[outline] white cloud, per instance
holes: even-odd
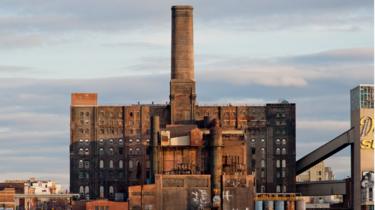
[[[242,85],[259,85],[275,87],[303,87],[314,81],[331,80],[338,80],[338,74],[341,81],[364,80],[368,80],[369,75],[373,75],[373,50],[369,48],[358,48],[354,49],[343,49],[333,50],[310,54],[278,58],[254,59],[243,57],[229,58],[220,60],[214,57],[212,61],[208,60],[204,63],[200,64],[199,69],[206,69],[197,71],[198,77],[210,81],[220,81],[227,83]]]

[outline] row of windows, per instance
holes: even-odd
[[[142,151],[140,147],[135,147],[137,148],[129,148],[128,150],[128,154],[131,155],[141,155],[142,153]],[[81,155],[90,155],[90,151],[89,148],[79,148],[79,150],[78,154]],[[114,147],[113,149],[112,147],[108,149],[107,154],[112,155],[114,155]],[[104,155],[105,153],[105,149],[101,147],[100,149],[99,147],[99,155]],[[118,148],[118,154],[122,155],[124,153],[124,149],[121,147],[122,148]]]
[[[104,119],[99,119],[99,124],[100,126],[103,125],[117,126],[121,126],[123,125],[123,121],[121,120],[108,120],[108,118]]]
[[[287,154],[286,148],[281,148],[283,149],[277,148],[276,149],[276,155],[280,155],[280,154],[284,155]]]
[[[89,155],[90,153],[89,148],[80,148],[79,151],[79,155]]]
[[[286,117],[286,114],[284,113],[276,113],[276,118],[282,118]]]
[[[281,192],[281,185],[276,185],[276,191],[277,193]],[[287,190],[286,185],[282,185],[282,192],[286,192]]]
[[[286,160],[284,159],[282,160],[276,160],[276,168],[281,168],[279,167],[286,168]]]
[[[111,112],[108,112],[100,111],[100,117],[107,117],[105,118],[112,117],[110,118],[115,117],[115,113]],[[133,112],[129,112],[129,117],[134,117],[136,114],[136,117],[139,117],[140,116],[140,112],[138,111],[136,111],[135,114]],[[82,118],[86,116],[87,117],[91,116],[89,112],[80,112],[80,117]],[[117,114],[118,118],[122,118],[122,112],[118,112]]]
[[[80,169],[89,169],[90,167],[90,162],[88,161],[79,160],[79,164],[78,164]],[[133,160],[129,160],[128,165],[130,170],[131,169],[135,167],[133,166],[137,166],[141,163],[138,160],[134,162]],[[113,160],[109,160],[108,163],[107,167],[111,169],[116,167]],[[117,166],[120,170],[121,169],[124,167],[124,163],[123,160],[119,160],[117,164]],[[106,167],[105,161],[104,160],[100,160],[99,163],[99,168],[102,169]],[[151,167],[150,166],[150,162],[151,161],[147,160],[146,165],[147,168]],[[79,178],[82,178],[86,177],[86,175],[83,175],[84,176]]]
[[[88,172],[84,172],[82,171],[80,172],[79,173],[79,179],[89,179],[90,177]]]
[[[279,167],[286,168],[286,160],[284,159],[282,160],[276,160],[276,168],[281,168]],[[264,159],[262,159],[260,163],[261,163],[261,168],[265,168],[266,167],[266,163]]]
[[[287,144],[287,140],[285,138],[283,139],[279,140],[281,139],[276,139],[275,143],[277,144],[281,144],[280,143],[284,145]],[[254,143],[258,141],[254,138],[252,138],[251,141],[251,143]],[[266,141],[264,140],[266,139],[262,138],[261,137],[260,142],[264,143]]]
[[[287,141],[286,139],[279,140],[281,139],[276,139],[275,143],[277,144],[281,144],[280,143],[284,145],[288,142]]]
[[[250,140],[252,141],[250,142],[255,143],[256,141],[256,139],[254,138]],[[263,142],[261,143],[265,142],[265,139],[264,138],[261,138],[260,142]]]
[[[118,168],[120,168],[120,169],[124,167],[124,161],[120,160],[118,162]],[[104,168],[104,160],[100,160],[99,163],[99,168]],[[110,160],[108,166],[109,168],[113,168],[113,160]]]
[[[104,160],[100,160],[99,163],[99,168],[103,169],[105,167]],[[113,167],[114,169],[114,162],[113,160],[109,160],[108,167],[112,169]],[[123,168],[123,160],[119,160],[118,163],[118,168],[121,169]]]
[[[285,178],[286,176],[286,171],[284,170],[280,171],[277,171],[276,173],[276,177],[279,178]],[[260,172],[260,176],[261,178],[265,178],[265,171],[262,169]]]
[[[79,164],[78,164],[80,169],[85,168],[85,169],[89,169],[90,165],[90,162],[88,161],[79,160]]]
[[[100,117],[106,117],[106,118],[110,117],[114,117],[115,115],[116,114],[112,112],[108,112],[100,111]],[[122,116],[122,112],[118,112],[117,114],[120,119]]]
[[[114,144],[114,141],[116,140],[112,139],[107,140],[109,141],[104,141],[104,139],[99,139],[99,144],[105,144],[103,143],[108,142],[110,144]],[[124,140],[120,138],[119,140],[118,138],[118,144],[122,145],[124,141],[122,141]]]
[[[286,135],[287,132],[286,129],[275,129],[275,134],[280,135],[280,134],[285,135]]]
[[[283,186],[279,185],[276,185],[276,192],[279,193],[281,192],[281,188],[282,188],[282,192],[287,192],[287,188],[286,185],[281,185]],[[261,185],[260,190],[260,192],[264,193],[265,191],[265,186],[263,185]]]
[[[114,153],[114,148],[110,147],[112,148],[109,148],[107,153],[110,155],[113,155]],[[104,155],[105,151],[104,153],[104,148],[100,147],[102,148],[99,148],[99,153],[100,155]],[[118,154],[122,155],[124,150],[123,150],[122,146],[121,148],[118,148]]]
[[[79,191],[80,194],[89,194],[89,190],[90,190],[89,186],[80,186]],[[100,192],[100,197],[104,197],[104,186],[100,186],[99,190]],[[109,194],[113,195],[114,193],[114,188],[113,186],[109,186],[108,190],[109,192]]]
[[[88,112],[80,112],[80,117],[83,118],[84,116],[89,117],[90,113]]]
[[[101,134],[121,134],[123,133],[123,129],[121,128],[101,128],[100,131]]]
[[[99,139],[99,144],[103,144],[108,142],[110,144],[114,144],[115,142],[121,145],[124,143],[124,140],[121,138],[117,140],[117,142],[113,139],[109,139],[108,141],[103,139]],[[141,140],[139,139],[128,139],[128,143],[133,143],[133,142],[137,143],[141,143]],[[79,139],[79,143],[82,144],[89,144],[89,139]],[[150,140],[148,139],[146,139],[146,142],[150,142]]]

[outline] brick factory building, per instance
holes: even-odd
[[[211,106],[202,106],[197,103],[196,84],[194,74],[193,31],[193,8],[189,6],[172,6],[172,48],[170,94],[169,104],[144,104],[113,106],[98,105],[96,93],[72,93],[70,125],[71,129],[70,152],[70,191],[81,195],[81,199],[104,199],[123,201],[128,199],[128,186],[154,184],[156,175],[169,176],[177,175],[192,176],[209,176],[209,202],[211,203],[214,197],[222,194],[221,190],[226,187],[236,186],[236,180],[247,180],[255,176],[256,192],[295,192],[295,104],[286,102],[254,106],[250,105],[240,106],[233,105]]]

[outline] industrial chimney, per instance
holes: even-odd
[[[194,60],[193,37],[193,6],[172,6],[172,44],[171,49],[172,53],[171,60],[171,79],[194,80]]]
[[[171,69],[170,94],[170,107],[171,105],[170,120],[170,124],[190,124],[194,123],[195,113],[196,93],[194,75],[194,64],[193,41],[193,10],[192,6],[172,6],[172,24]]]

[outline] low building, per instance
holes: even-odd
[[[69,209],[71,195],[67,194],[63,194],[62,190],[60,185],[53,181],[48,180],[40,180],[33,178],[26,180],[7,180],[0,184],[0,190],[9,189],[9,188],[14,189],[15,194],[14,198],[15,206],[16,208],[21,210],[42,209]]]
[[[16,191],[15,188],[6,188],[2,190],[0,190],[0,210],[11,210],[16,209],[15,195]]]
[[[325,166],[324,160],[303,173],[297,176],[296,178],[297,182],[309,182],[326,181],[335,180],[335,176],[332,171],[330,167]],[[304,197],[304,201],[305,200],[307,204],[305,205],[309,208],[322,208],[326,206],[330,206],[330,204],[333,204],[342,202],[342,196],[334,195],[330,195],[332,196],[314,196]]]

